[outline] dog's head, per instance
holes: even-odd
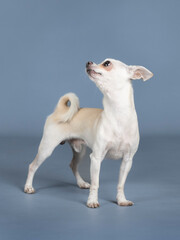
[[[117,90],[122,88],[133,79],[142,79],[145,81],[151,78],[153,75],[149,70],[142,66],[129,66],[125,64],[120,61],[112,59],[107,59],[105,60],[100,64],[96,64],[93,62],[87,62],[86,67],[86,71],[92,81],[95,82],[99,89],[104,93],[105,93]]]

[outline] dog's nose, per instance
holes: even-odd
[[[88,61],[86,64],[86,67],[88,67],[94,64],[93,63],[92,61]]]

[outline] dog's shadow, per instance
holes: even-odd
[[[63,190],[63,193],[68,193],[68,192],[70,193],[77,192],[78,188],[77,184],[75,183],[70,182],[66,182],[63,180],[59,179],[57,180],[49,179],[50,180],[48,181],[52,183],[48,183],[47,182],[48,180],[47,178],[46,180],[43,184],[43,186],[38,187],[37,185],[36,189],[36,193],[38,193],[46,191],[57,192],[55,193],[59,192],[60,196]],[[39,180],[40,178],[43,182],[43,178],[39,177]],[[45,184],[47,183],[47,185]]]
[[[79,189],[75,181],[74,182],[65,181],[61,176],[57,179],[56,177],[56,179],[52,177],[45,176],[42,174],[38,174],[38,175],[35,180],[36,190],[36,192],[41,192],[39,191],[46,190],[51,189],[51,190],[55,189],[60,188],[67,191],[76,191],[76,189]],[[1,184],[7,185],[20,190],[22,191],[24,188],[25,181],[27,176],[27,171],[26,171],[23,169],[4,166],[3,165],[0,169],[0,178]],[[41,183],[41,186],[37,186],[40,185]],[[40,184],[38,183],[39,181],[40,183]]]

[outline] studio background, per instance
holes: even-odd
[[[179,75],[179,44],[180,40],[179,23],[179,16],[180,2],[175,0],[169,1],[152,0],[152,1],[136,0],[88,1],[84,0],[72,1],[42,1],[38,0],[26,1],[5,1],[1,0],[0,5],[1,38],[0,43],[0,64],[1,68],[0,75],[1,86],[0,91],[0,106],[1,110],[0,125],[0,134],[5,135],[41,135],[43,126],[46,116],[52,112],[59,98],[67,92],[74,92],[79,96],[81,107],[102,107],[102,95],[96,87],[88,78],[85,73],[85,63],[90,60],[98,63],[109,57],[118,59],[130,65],[142,65],[154,72],[154,77],[145,83],[138,81],[134,82],[135,103],[138,115],[141,133],[145,134],[154,133],[180,133],[180,114],[179,107],[180,97],[179,90],[180,86]]]
[[[0,147],[0,185],[1,191],[0,202],[0,238],[4,240],[15,239],[39,240],[55,239],[111,239],[171,239],[180,239],[179,223],[180,219],[180,194],[179,190],[180,182],[179,174],[180,162],[180,112],[179,108],[180,98],[179,90],[180,86],[179,74],[180,64],[180,29],[180,0],[76,0],[0,0]],[[81,107],[102,107],[102,95],[95,85],[91,82],[85,73],[85,65],[87,61],[93,61],[99,63],[108,57],[120,60],[129,65],[141,65],[153,72],[154,77],[146,82],[139,80],[133,81],[136,108],[140,127],[141,142],[125,187],[126,197],[136,203],[132,208],[126,208],[118,207],[115,202],[119,168],[119,161],[104,161],[101,170],[99,199],[101,207],[95,210],[86,208],[86,202],[88,195],[88,190],[82,190],[77,188],[74,177],[68,166],[72,156],[70,149],[67,145],[57,148],[51,157],[43,165],[35,176],[35,187],[37,191],[35,195],[28,195],[23,193],[23,187],[27,174],[28,166],[35,156],[42,133],[45,119],[53,110],[60,97],[68,92],[74,92],[79,96]],[[82,170],[82,175],[89,180],[89,165],[87,161]]]

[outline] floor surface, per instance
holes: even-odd
[[[133,166],[126,183],[125,190],[127,198],[135,203],[133,207],[119,207],[115,201],[120,161],[106,160],[102,163],[100,182],[99,198],[100,208],[96,209],[90,209],[86,207],[86,203],[88,195],[88,190],[79,189],[76,184],[75,179],[69,167],[69,165],[72,155],[71,150],[67,144],[58,147],[53,154],[40,168],[35,176],[34,186],[36,190],[35,194],[30,195],[23,193],[23,188],[26,178],[29,163],[33,160],[37,150],[40,138],[16,137],[0,137],[0,144],[1,148],[0,155],[0,239],[5,240],[9,239],[16,240],[47,240],[65,240],[96,239],[100,240],[119,239],[125,240],[134,239],[153,240],[180,239],[180,136],[145,136],[141,138],[139,149],[135,156]],[[89,181],[89,160],[87,155],[86,159],[81,165],[82,176]]]

